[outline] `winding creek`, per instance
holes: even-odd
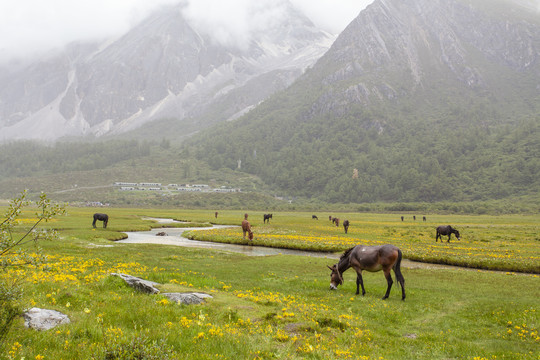
[[[205,241],[191,240],[182,236],[183,232],[189,230],[207,230],[215,228],[234,227],[238,227],[231,225],[214,225],[209,227],[163,228],[155,228],[149,231],[135,232],[126,232],[129,238],[117,241],[115,243],[136,244],[145,244],[168,245],[196,248],[201,248],[224,251],[239,253],[250,256],[293,255],[326,258],[336,260],[339,258],[340,254],[324,252],[317,252],[277,248],[209,242]],[[438,269],[455,269],[460,267],[417,262],[403,259],[402,266],[407,268]],[[177,221],[170,219],[145,218],[163,224],[172,223]],[[167,236],[157,236],[161,232],[165,232]]]

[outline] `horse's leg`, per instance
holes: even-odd
[[[386,277],[387,283],[387,289],[386,293],[382,299],[384,300],[388,298],[390,293],[391,288],[393,283],[393,280],[391,275],[390,268],[383,270],[384,272],[384,276]]]
[[[406,295],[405,292],[405,282],[403,276],[399,277],[396,273],[396,278],[397,278],[402,290],[402,300],[405,300]]]
[[[401,272],[401,271],[400,267],[402,258],[402,254],[400,250],[398,250],[398,258],[396,262],[393,267],[394,272],[396,276],[396,278],[400,285],[402,290],[402,300],[404,300],[406,296],[405,293],[405,280]]]
[[[93,228],[96,228],[96,224],[97,218],[96,220],[95,216],[92,224]]]
[[[356,286],[357,284],[356,295],[360,294],[359,293],[359,287],[361,284],[362,290],[362,296],[364,296],[366,292],[364,287],[363,280],[361,273],[362,272],[357,272],[357,277]]]
[[[448,236],[447,244],[449,241],[450,243],[451,234],[452,234],[451,232]],[[442,239],[441,240],[442,242]]]
[[[103,223],[103,228],[106,228],[107,226],[108,220],[104,220]]]

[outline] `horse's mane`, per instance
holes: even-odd
[[[340,261],[348,257],[353,249],[355,248],[353,247],[350,248],[343,253],[340,257]]]

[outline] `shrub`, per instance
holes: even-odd
[[[57,204],[53,204],[48,200],[46,195],[42,193],[38,201],[33,204],[28,198],[25,190],[21,195],[11,201],[5,214],[4,219],[0,224],[0,270],[3,275],[0,279],[0,349],[3,348],[5,338],[13,321],[21,313],[19,301],[21,294],[18,284],[20,280],[12,273],[7,273],[10,268],[20,267],[40,263],[44,259],[38,254],[30,254],[20,248],[24,245],[33,241],[35,245],[40,240],[56,238],[56,232],[36,229],[41,222],[46,222],[55,216],[65,213],[65,207]],[[23,209],[32,205],[38,209],[34,217],[25,222],[20,219]],[[31,224],[29,228],[20,227],[19,222]]]

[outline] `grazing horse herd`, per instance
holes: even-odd
[[[356,287],[356,295],[358,295],[360,286],[362,287],[362,296],[366,293],[363,282],[362,271],[376,272],[382,270],[387,281],[387,289],[385,294],[382,299],[388,299],[393,282],[391,274],[392,269],[401,288],[402,292],[402,300],[406,298],[405,291],[405,280],[401,272],[400,267],[402,256],[401,250],[393,245],[388,244],[380,246],[369,246],[357,245],[345,251],[341,256],[338,262],[331,267],[327,266],[331,271],[331,275],[330,290],[337,290],[337,286],[343,284],[343,273],[351,267],[357,272]],[[441,225],[436,228],[436,243],[440,238],[443,243],[442,235],[448,236],[447,243],[449,243],[453,233],[458,240],[462,239],[458,230],[449,225]],[[246,213],[241,224],[244,240],[247,234],[251,245],[253,242],[253,232]],[[107,214],[101,213],[94,213],[92,226],[96,229],[96,223],[98,220],[103,222],[103,228],[107,228],[109,218]],[[335,217],[329,216],[329,220],[339,228],[340,219]],[[269,223],[272,218],[272,214],[263,214],[263,223]],[[347,235],[350,223],[346,218],[342,224]],[[317,215],[312,215],[312,219],[318,220]],[[218,218],[218,211],[213,215]],[[404,216],[401,216],[401,221],[404,221]],[[423,215],[423,222],[427,218]],[[416,216],[413,216],[413,220],[416,220]]]

